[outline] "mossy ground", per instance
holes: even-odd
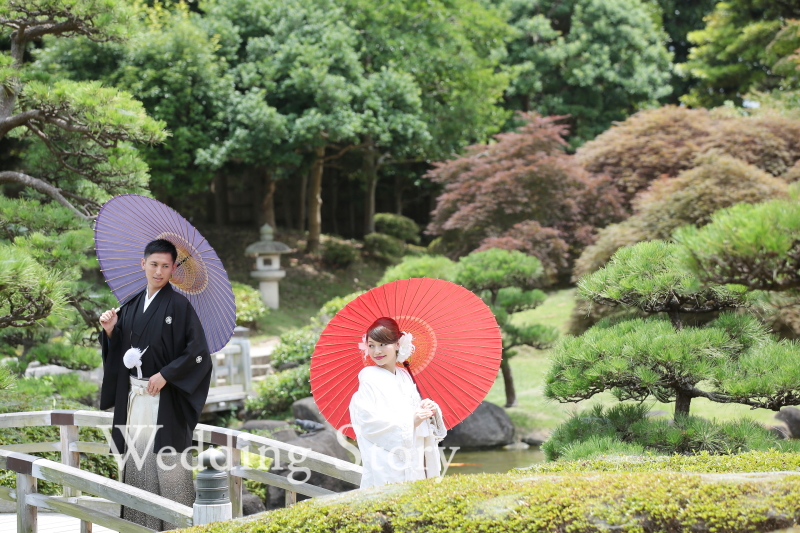
[[[592,531],[657,532],[665,531],[766,532],[795,525],[800,517],[800,472],[785,473],[800,467],[797,455],[769,452],[745,454],[735,459],[714,456],[701,457],[705,462],[699,469],[707,469],[720,460],[726,461],[723,474],[703,474],[668,471],[675,466],[669,460],[645,472],[610,473],[584,469],[580,463],[559,463],[564,468],[557,473],[538,473],[524,472],[447,477],[439,482],[432,480],[388,486],[302,502],[291,508],[255,516],[249,519],[198,527],[190,530],[194,533],[266,533],[287,531],[322,532],[485,532],[558,531],[578,533]],[[762,474],[739,473],[741,468]]]

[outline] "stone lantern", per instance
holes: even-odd
[[[279,309],[279,293],[278,284],[281,279],[285,277],[286,272],[280,268],[280,255],[292,251],[287,245],[273,240],[274,229],[268,224],[264,224],[260,229],[261,239],[257,242],[250,245],[245,249],[245,254],[256,258],[255,270],[250,273],[251,277],[259,280],[259,287],[262,299],[266,306],[273,309]]]

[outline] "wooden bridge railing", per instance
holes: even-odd
[[[80,453],[111,455],[109,443],[78,441],[78,427],[111,427],[112,413],[77,410],[46,411],[0,414],[0,428],[39,426],[60,426],[60,442],[34,443],[0,446],[0,468],[17,472],[16,490],[0,486],[0,499],[16,502],[18,533],[36,533],[36,515],[39,508],[55,511],[81,519],[81,533],[90,533],[93,523],[121,532],[143,533],[152,531],[112,515],[117,504],[130,507],[182,527],[194,526],[193,509],[165,498],[80,469]],[[233,519],[242,516],[242,479],[248,479],[286,489],[286,505],[294,504],[297,493],[312,497],[333,494],[329,490],[306,483],[301,483],[264,471],[242,465],[241,456],[243,451],[324,474],[359,485],[362,471],[360,466],[303,448],[240,431],[199,424],[195,431],[195,440],[201,445],[216,445],[227,453]],[[37,479],[63,485],[63,496],[47,496],[36,493]],[[62,455],[60,463],[27,454],[57,450]],[[82,491],[97,497],[81,496]]]

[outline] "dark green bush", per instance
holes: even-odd
[[[231,283],[236,305],[236,325],[251,327],[258,319],[267,314],[269,310],[262,301],[260,292],[251,286],[241,283],[233,282]]]
[[[378,284],[379,285],[403,279],[419,278],[424,277],[454,281],[458,267],[457,263],[443,256],[427,256],[411,257],[405,256],[401,263],[387,269]]]
[[[364,251],[382,262],[391,263],[397,262],[403,256],[404,246],[402,241],[392,236],[380,233],[370,233],[364,237]]]
[[[87,409],[87,407],[74,401],[33,395],[17,391],[2,391],[0,395],[0,413],[24,412],[57,409]],[[59,426],[54,426],[40,427],[0,428],[0,445],[7,445],[40,442],[59,442]],[[81,453],[80,468],[111,479],[117,479],[117,465],[112,456]],[[94,428],[79,428],[79,440],[93,442],[106,442],[101,430]],[[62,490],[61,485],[39,480],[38,485],[38,492],[49,495],[60,494]],[[17,474],[8,470],[0,470],[0,485],[7,487],[15,487]],[[60,453],[56,452],[30,454],[60,462]]]
[[[578,533],[613,531],[644,533],[694,531],[727,533],[740,532],[766,532],[793,526],[800,517],[800,486],[797,475],[784,473],[761,474],[756,478],[747,474],[696,474],[675,472],[559,474],[537,474],[521,473],[448,476],[442,479],[392,485],[309,500],[246,520],[212,524],[191,529],[192,533],[281,533],[291,531],[322,533],[337,531],[352,533],[410,532],[447,533],[565,532]]]
[[[329,236],[326,236],[322,241],[322,251],[321,255],[323,262],[330,266],[337,268],[345,268],[357,260],[359,255],[358,247],[354,242]]]
[[[285,363],[292,362],[303,364],[309,362],[321,332],[320,328],[314,325],[310,325],[294,330],[290,331],[281,335],[279,344],[275,347],[270,359],[273,368],[278,368]]]
[[[306,364],[277,373],[268,375],[265,379],[255,385],[255,395],[246,400],[245,407],[248,417],[253,418],[273,416],[283,413],[289,409],[293,402],[311,395],[310,382],[310,366]]]
[[[694,454],[703,452],[725,455],[741,453],[753,450],[766,450],[773,449],[789,451],[800,450],[800,443],[779,440],[773,433],[750,419],[722,422],[711,421],[696,417],[680,417],[675,421],[647,416],[649,408],[643,404],[620,403],[606,409],[600,404],[586,412],[575,414],[556,429],[551,437],[541,448],[549,460],[565,459],[569,460],[586,459],[611,454],[640,454],[646,451],[659,454]]]
[[[321,327],[325,325],[342,309],[349,303],[365,292],[366,291],[359,291],[340,297],[333,298],[321,306],[321,307],[317,315],[312,321],[312,322],[316,321]]]
[[[92,405],[94,397],[97,395],[98,385],[92,382],[82,380],[78,374],[72,373],[66,373],[37,377],[21,378],[16,381],[15,385],[18,392],[33,396],[52,397],[55,393],[66,400],[73,400],[83,403],[82,409],[87,405]]]
[[[101,355],[96,347],[87,347],[75,345],[59,341],[54,341],[44,344],[40,344],[31,349],[26,355],[25,359],[29,362],[36,361],[44,365],[51,364],[57,365],[76,370],[91,370],[99,367],[102,363]],[[21,368],[23,373],[25,368]]]
[[[394,237],[404,242],[418,244],[420,240],[419,234],[420,230],[419,226],[410,218],[400,215],[389,213],[377,213],[374,218],[376,232]]]

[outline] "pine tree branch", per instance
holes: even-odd
[[[40,110],[30,110],[19,113],[4,119],[0,121],[0,140],[10,131],[18,127],[24,126],[30,121],[36,119],[40,119],[44,117],[44,113]]]
[[[84,214],[65,198],[60,189],[38,178],[33,177],[23,173],[14,171],[0,171],[0,183],[19,183],[32,188],[50,197],[58,203],[72,211],[78,217],[83,220],[90,220],[90,217]]]

